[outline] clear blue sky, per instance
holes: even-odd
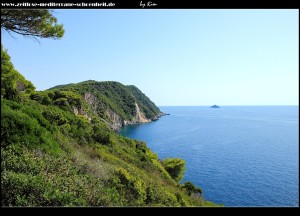
[[[55,15],[64,26],[66,35],[60,40],[41,39],[40,44],[31,39],[26,39],[15,35],[18,39],[13,39],[6,33],[2,32],[2,43],[9,53],[16,68],[41,91],[60,84],[74,83],[87,80],[106,81],[118,81],[124,84],[133,84],[139,88],[158,105],[210,105],[214,104],[223,105],[298,105],[299,97],[299,48],[299,10],[55,10]]]

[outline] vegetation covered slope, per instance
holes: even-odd
[[[89,106],[92,112],[110,124],[111,128],[116,130],[127,124],[143,123],[155,120],[163,114],[153,102],[135,86],[126,86],[120,83],[109,81],[104,82],[87,81],[76,84],[61,85],[52,88],[47,91],[52,92],[59,90],[62,91],[70,91],[75,92],[81,95],[83,99]]]
[[[15,70],[5,50],[1,46],[1,173],[1,206],[8,206],[208,206],[215,205],[203,199],[201,189],[188,182],[179,184],[185,169],[183,159],[168,159],[162,162],[143,142],[119,136],[108,126],[106,120],[100,117],[98,112],[94,112],[92,104],[82,96],[82,92],[77,87],[94,86],[94,88],[102,87],[107,96],[102,96],[103,104],[119,113],[124,119],[130,117],[125,108],[126,101],[136,100],[136,96],[130,96],[122,91],[131,92],[128,88],[118,83],[107,83],[85,82],[80,85],[71,85],[43,92],[35,92],[33,85]],[[97,93],[92,90],[87,90],[93,94],[98,98]],[[121,88],[118,94],[112,91],[118,91],[117,86]],[[118,95],[118,99],[109,97]],[[129,97],[124,99],[123,94]]]

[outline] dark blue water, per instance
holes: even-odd
[[[219,109],[214,109],[206,107],[159,107],[162,111],[171,114],[163,117],[158,121],[151,123],[129,126],[122,129],[120,133],[125,136],[146,141],[148,145],[160,158],[173,157],[179,157],[185,159],[187,168],[184,180],[188,180],[201,187],[204,191],[204,197],[208,200],[228,206],[299,206],[299,133],[298,106],[225,106]]]

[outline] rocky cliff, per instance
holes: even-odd
[[[151,121],[156,120],[164,114],[159,109],[150,99],[135,86],[126,86],[117,82],[106,82],[87,81],[76,84],[62,85],[48,90],[51,91],[71,91],[80,94],[83,100],[87,105],[87,107],[77,107],[73,108],[75,114],[84,115],[88,118],[88,112],[91,115],[95,115],[103,120],[115,131],[126,125],[151,122]]]

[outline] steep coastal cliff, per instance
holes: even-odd
[[[107,82],[86,81],[76,84],[62,85],[54,87],[48,90],[53,92],[58,90],[63,91],[71,91],[79,93],[88,106],[88,109],[94,114],[101,118],[107,123],[109,127],[116,131],[123,126],[131,124],[146,123],[157,119],[165,114],[159,110],[159,108],[143,93],[135,86],[126,86],[120,83],[105,81]],[[74,109],[76,115],[81,108]]]

